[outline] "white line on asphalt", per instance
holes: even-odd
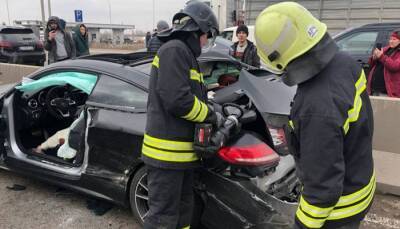
[[[383,226],[386,228],[400,228],[400,220],[395,219],[386,217],[382,217],[375,214],[368,214],[365,219],[366,222],[371,223],[378,224]]]

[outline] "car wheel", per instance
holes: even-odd
[[[148,201],[148,195],[147,176],[147,172],[145,167],[142,167],[135,173],[130,186],[130,203],[132,211],[133,214],[136,220],[139,224],[143,225],[144,220],[147,215],[149,210]]]

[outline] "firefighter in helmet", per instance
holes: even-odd
[[[360,65],[347,54],[338,50],[337,46],[328,33],[326,25],[315,18],[307,9],[295,2],[282,2],[268,7],[257,17],[255,25],[255,35],[259,57],[273,73],[280,74],[284,83],[290,86],[298,85],[290,113],[290,120],[286,129],[287,139],[296,162],[297,174],[303,185],[302,193],[295,218],[295,228],[358,228],[362,220],[368,211],[372,203],[376,186],[372,154],[373,116],[370,102],[366,89],[366,78],[363,70]]]

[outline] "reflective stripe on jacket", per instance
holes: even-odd
[[[372,203],[376,186],[376,181],[373,168],[372,149],[373,120],[372,109],[366,89],[367,82],[363,70],[353,59],[343,52],[338,52],[332,61],[315,77],[299,85],[296,94],[291,112],[292,137],[296,140],[290,139],[292,152],[296,161],[298,175],[303,184],[303,190],[296,216],[296,226],[300,228],[336,228],[350,222],[362,220]]]
[[[150,80],[149,91],[148,109],[146,129],[142,149],[142,157],[144,162],[153,166],[163,168],[190,168],[198,166],[198,158],[193,149],[193,144],[195,123],[204,121],[208,117],[210,112],[206,103],[207,99],[206,88],[203,83],[203,76],[200,72],[196,58],[184,42],[177,40],[171,40],[162,46],[153,60]]]

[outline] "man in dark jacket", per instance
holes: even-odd
[[[151,34],[149,30],[146,34],[145,38],[145,42],[146,48],[148,48],[149,42],[151,38]]]
[[[207,37],[216,37],[218,25],[217,20],[210,7],[200,1],[193,1],[173,17],[174,27],[157,35],[165,43],[159,50],[153,61],[149,86],[149,95],[147,111],[147,121],[142,150],[142,159],[146,165],[148,175],[147,179],[149,191],[149,212],[145,218],[144,229],[150,229],[163,228],[168,229],[189,228],[194,205],[193,194],[193,169],[200,166],[199,158],[193,149],[195,123],[209,122],[217,124],[220,116],[207,106],[207,93],[203,78],[196,58],[201,54],[201,48],[207,44]]]
[[[247,38],[249,34],[248,27],[245,25],[239,25],[236,31],[236,35],[238,39],[238,41],[236,42],[231,46],[232,50],[230,54],[237,59],[242,62],[255,67],[260,67],[260,59],[258,55],[257,54],[257,49],[255,45],[250,41]]]
[[[74,29],[73,31],[74,33],[73,37],[74,39],[76,50],[76,55],[77,57],[85,55],[89,55],[89,44],[87,27],[83,24],[78,24]]]
[[[371,105],[366,89],[367,80],[361,66],[345,52],[341,52],[327,31],[326,25],[317,20],[309,11],[297,3],[293,2],[284,2],[267,7],[258,17],[255,24],[255,35],[260,56],[267,66],[275,72],[281,73],[283,82],[289,86],[298,85],[290,114],[291,120],[286,129],[287,139],[296,162],[296,172],[303,185],[302,192],[295,218],[295,228],[359,228],[360,222],[366,215],[373,201],[376,182],[372,154],[373,116]]]
[[[76,57],[76,52],[74,42],[70,33],[65,31],[62,25],[61,27],[60,18],[53,16],[49,18],[44,34],[44,46],[48,53],[48,62],[49,64],[60,61]]]
[[[157,31],[149,41],[149,43],[147,47],[147,51],[150,52],[157,52],[159,48],[160,48],[163,43],[157,36],[157,34],[161,33],[164,31],[169,29],[169,26],[167,22],[163,20],[160,20],[157,24]]]

